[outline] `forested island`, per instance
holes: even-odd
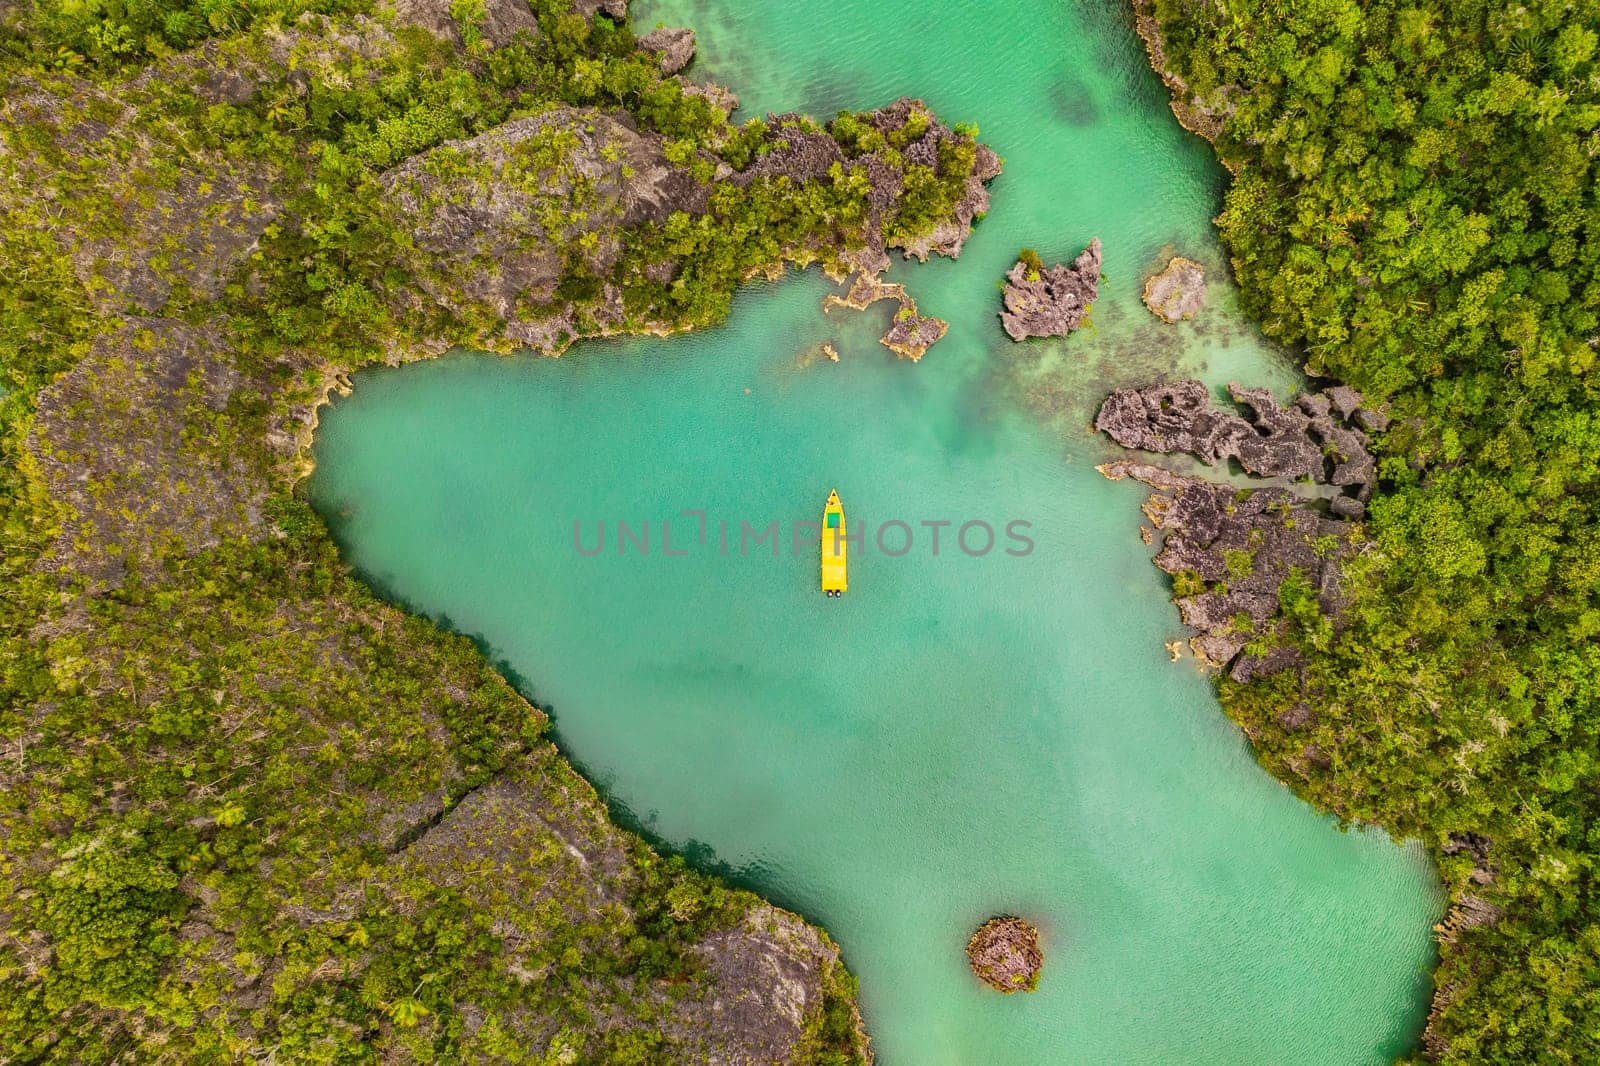
[[[721,321],[742,281],[814,262],[851,287],[844,303],[902,300],[884,345],[917,359],[945,325],[881,279],[890,255],[959,254],[1001,165],[971,127],[909,98],[823,120],[788,112],[731,123],[732,93],[692,76],[693,34],[630,25],[626,0],[145,0],[0,2],[0,580],[0,1058],[9,1061],[440,1061],[861,1063],[872,1059],[851,976],[823,931],[622,831],[546,736],[548,723],[471,641],[381,600],[353,575],[299,492],[319,406],[360,367],[428,358],[454,347],[556,353],[584,337],[673,332]],[[1600,775],[1600,538],[1594,518],[1600,430],[1590,377],[1600,341],[1600,12],[1578,5],[1252,3],[1223,10],[1187,0],[1137,0],[1132,11],[1181,122],[1210,141],[1232,176],[1218,222],[1247,313],[1323,379],[1288,412],[1242,393],[1252,417],[1188,406],[1204,419],[1319,421],[1302,480],[1344,489],[1331,512],[1283,489],[1228,490],[1126,464],[1161,491],[1177,598],[1242,609],[1191,617],[1222,665],[1221,699],[1268,769],[1321,811],[1428,843],[1451,898],[1420,1062],[1582,1062],[1600,1057],[1600,934],[1595,895]],[[1250,552],[1182,543],[1197,513],[1236,530]],[[1136,405],[1166,394],[1129,393],[1111,407],[1136,442]],[[1337,472],[1360,429],[1359,480]],[[1197,436],[1196,455],[1239,459]]]
[[[1581,5],[1254,3],[1228,11],[1177,0],[1140,3],[1139,28],[1172,91],[1179,120],[1211,140],[1233,176],[1218,223],[1248,311],[1270,335],[1304,348],[1310,373],[1348,382],[1393,418],[1373,439],[1377,474],[1357,551],[1342,563],[1345,604],[1335,627],[1311,599],[1303,577],[1279,586],[1283,625],[1268,642],[1292,645],[1304,664],[1264,679],[1222,682],[1222,699],[1268,768],[1321,809],[1430,842],[1454,904],[1438,931],[1441,953],[1432,1014],[1419,1056],[1446,1062],[1585,1062],[1600,1056],[1600,933],[1594,869],[1600,846],[1600,540],[1597,535],[1600,440],[1600,190],[1596,160],[1600,121],[1600,11]]]

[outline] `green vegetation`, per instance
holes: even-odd
[[[1045,268],[1043,261],[1036,251],[1031,248],[1022,248],[1018,255],[1019,261],[1023,263],[1026,269],[1025,278],[1031,282],[1036,282],[1040,280]]]
[[[1600,384],[1593,375],[1600,341],[1600,10],[1591,4],[1263,2],[1215,5],[1155,0],[1168,69],[1187,86],[1189,113],[1236,175],[1218,220],[1249,311],[1276,338],[1305,346],[1311,371],[1347,381],[1388,406],[1396,424],[1377,438],[1381,483],[1366,526],[1375,546],[1345,567],[1353,602],[1338,633],[1316,617],[1307,589],[1286,581],[1279,595],[1311,659],[1306,670],[1222,691],[1227,708],[1250,732],[1263,762],[1324,809],[1430,841],[1457,906],[1441,931],[1443,957],[1426,1045],[1430,1055],[1446,1062],[1592,1062],[1600,1058],[1600,643]],[[1308,725],[1285,713],[1303,700],[1316,711]]]
[[[546,719],[493,671],[470,641],[383,603],[348,574],[318,517],[294,494],[308,422],[325,390],[364,363],[463,344],[509,348],[507,318],[567,317],[555,348],[582,334],[703,324],[725,314],[735,285],[755,272],[820,258],[832,264],[871,241],[914,239],[945,220],[962,194],[977,151],[972,128],[938,141],[933,164],[906,164],[907,192],[869,209],[870,181],[844,164],[792,178],[790,141],[850,159],[875,151],[893,163],[934,125],[925,109],[840,117],[830,130],[804,118],[730,126],[724,111],[661,74],[625,25],[534,0],[540,33],[490,43],[484,2],[448,2],[462,47],[344,0],[45,1],[0,7],[0,180],[0,582],[0,869],[0,1061],[380,1061],[693,1062],[752,1034],[722,1030],[701,997],[768,978],[737,973],[740,945],[765,938],[813,970],[822,995],[791,1040],[804,1062],[861,1062],[853,983],[824,937],[613,828],[599,800],[544,739]],[[500,246],[429,249],[438,212],[479,209],[493,198],[519,204]],[[657,142],[684,204],[631,219],[621,196]],[[554,272],[497,303],[472,283],[550,253]],[[498,159],[449,145],[521,119],[543,124]],[[715,180],[720,167],[754,170],[749,181]]]

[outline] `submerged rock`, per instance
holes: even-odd
[[[1174,256],[1163,270],[1147,279],[1143,293],[1143,301],[1149,310],[1167,322],[1173,323],[1194,317],[1203,306],[1205,295],[1204,268],[1198,263],[1182,257]]]
[[[857,275],[844,296],[829,294],[823,301],[823,310],[839,307],[860,311],[880,300],[895,300],[900,306],[891,325],[879,342],[902,358],[918,361],[930,346],[945,335],[949,324],[943,320],[920,314],[916,303],[902,284],[882,282],[876,275],[863,272]]]
[[[1005,309],[1001,314],[1003,326],[1013,340],[1046,336],[1064,336],[1079,328],[1087,317],[1097,293],[1101,272],[1101,242],[1095,237],[1069,267],[1059,264],[1045,269],[1035,256],[1023,255],[1008,273],[1004,297]]]
[[[661,27],[653,30],[638,39],[639,46],[657,56],[662,74],[673,75],[684,69],[693,60],[696,44],[694,30],[686,28],[671,28]]]
[[[988,920],[970,937],[966,951],[972,971],[982,981],[998,991],[1008,994],[1021,990],[1031,992],[1035,990],[1044,959],[1038,930],[1023,919],[1012,916],[1003,916]]]

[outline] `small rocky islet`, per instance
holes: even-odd
[[[1179,256],[1173,256],[1164,269],[1146,279],[1142,297],[1147,308],[1165,322],[1174,323],[1194,317],[1203,306],[1205,297],[1205,282],[1204,269],[1198,262]]]
[[[1045,267],[1035,252],[1025,249],[1006,276],[1001,317],[1004,330],[1015,341],[1036,337],[1065,336],[1081,327],[1087,319],[1097,294],[1102,271],[1102,247],[1099,238],[1094,238],[1071,264]]]
[[[968,941],[966,952],[972,972],[989,987],[1006,994],[1022,991],[1031,992],[1036,990],[1044,959],[1038,928],[1020,917],[1000,916],[988,920],[976,930]]]

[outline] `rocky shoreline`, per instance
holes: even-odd
[[[1149,64],[1166,86],[1170,96],[1170,108],[1183,128],[1213,143],[1222,132],[1224,119],[1232,112],[1226,101],[1216,104],[1204,104],[1196,99],[1188,84],[1167,62],[1161,24],[1155,15],[1153,0],[1131,0],[1135,18],[1135,31],[1144,44]],[[1224,166],[1228,166],[1228,160],[1222,159]]]
[[[1344,518],[1361,518],[1376,470],[1365,431],[1386,429],[1389,418],[1364,404],[1359,393],[1343,385],[1297,396],[1289,407],[1280,406],[1267,390],[1229,383],[1229,394],[1242,413],[1220,410],[1212,405],[1208,388],[1196,379],[1114,390],[1101,405],[1094,427],[1127,448],[1166,454],[1189,454],[1210,465],[1234,459],[1246,473],[1265,478],[1286,478],[1336,486],[1347,491],[1331,503],[1334,512]]]
[[[1343,385],[1300,395],[1283,407],[1265,390],[1228,386],[1239,412],[1216,409],[1203,382],[1187,380],[1113,391],[1102,404],[1094,427],[1125,448],[1163,455],[1189,455],[1210,466],[1232,459],[1251,475],[1335,487],[1342,490],[1326,502],[1283,487],[1241,489],[1185,475],[1146,462],[1114,461],[1098,468],[1110,479],[1134,478],[1154,489],[1143,510],[1163,539],[1154,563],[1174,578],[1174,599],[1184,623],[1200,632],[1190,643],[1195,656],[1241,682],[1303,662],[1291,621],[1283,617],[1285,590],[1301,589],[1325,618],[1336,619],[1343,605],[1339,587],[1340,564],[1360,543],[1359,521],[1376,471],[1363,427],[1387,426],[1387,416],[1365,405],[1357,392]]]

